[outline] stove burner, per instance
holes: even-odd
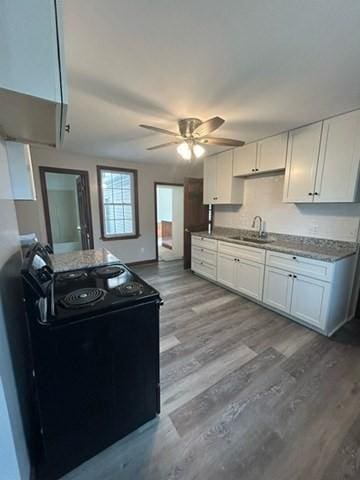
[[[113,265],[107,265],[109,266],[99,267],[95,268],[92,272],[92,276],[93,275],[97,277],[105,279],[115,277],[120,275],[125,272],[125,269],[119,266]]]
[[[79,271],[73,271],[69,272],[59,273],[56,278],[59,281],[64,282],[62,281],[77,280],[88,277],[86,272],[82,270],[77,270]]]
[[[85,288],[83,289],[79,289],[72,292],[64,297],[61,302],[67,308],[79,308],[87,306],[93,305],[101,301],[104,297],[106,293],[105,291],[99,288]]]
[[[143,285],[139,283],[135,282],[127,282],[117,288],[118,293],[122,296],[132,296],[141,295],[144,291]]]

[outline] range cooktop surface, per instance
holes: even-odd
[[[158,292],[125,266],[121,264],[113,264],[108,266],[91,268],[82,270],[77,270],[56,274],[54,281],[54,290],[55,322],[65,321],[70,318],[87,316],[99,313],[103,311],[110,311],[125,306],[129,306],[148,299],[159,297]]]

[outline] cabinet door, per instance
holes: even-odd
[[[258,300],[262,299],[263,288],[264,272],[264,265],[249,261],[245,261],[241,259],[236,263],[236,284],[235,289],[242,293],[243,293]]]
[[[262,172],[274,171],[278,170],[285,169],[288,136],[288,132],[282,134],[267,138],[263,140],[258,142],[257,153],[257,163],[256,165],[257,171]]]
[[[217,281],[222,284],[231,288],[235,288],[235,283],[236,265],[237,263],[234,258],[235,257],[224,254],[218,254],[217,265]]]
[[[266,267],[265,272],[263,302],[279,310],[289,313],[291,305],[291,299],[293,283],[293,278],[289,272],[270,267]]]
[[[216,199],[216,190],[217,160],[217,156],[215,155],[204,159],[204,174],[203,197],[203,204],[212,204]]]
[[[231,203],[232,199],[232,187],[233,174],[232,176],[233,168],[233,155],[232,151],[228,151],[221,153],[216,156],[217,163],[216,164],[216,192],[215,199],[213,203],[217,204],[226,203]]]
[[[357,200],[357,192],[360,156],[360,111],[356,111],[350,113],[332,118],[328,120],[324,121],[317,176],[314,199],[315,202],[353,202]]]
[[[0,63],[2,67],[0,77],[0,87],[9,90],[14,91],[60,103],[61,97],[56,14],[56,6],[54,1],[45,2],[41,0],[33,0],[29,2],[21,0],[1,1],[0,17],[7,21],[2,22],[1,35]]]
[[[36,194],[34,182],[32,165],[29,145],[15,142],[6,142],[9,169],[11,180],[11,184],[14,200],[36,200]]]
[[[255,173],[256,171],[257,143],[251,143],[241,147],[234,149],[234,159],[233,176],[244,176]]]
[[[322,121],[318,123],[294,130],[289,132],[289,137],[285,177],[283,201],[297,203],[312,202],[314,190],[319,151],[322,126]]]
[[[328,308],[329,298],[330,284],[328,283],[297,275],[294,278],[292,298],[291,309],[291,315],[317,327],[324,328]]]

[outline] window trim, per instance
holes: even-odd
[[[106,241],[134,239],[140,237],[139,224],[139,207],[138,194],[138,171],[135,169],[124,168],[118,167],[101,165],[97,165],[97,174],[98,190],[99,206],[100,222],[101,240]],[[135,233],[130,235],[116,235],[109,237],[105,235],[104,214],[103,192],[102,185],[102,178],[101,174],[103,170],[118,172],[124,172],[133,174],[134,186],[134,211]]]

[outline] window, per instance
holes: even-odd
[[[126,238],[134,238],[139,236],[138,221],[137,175],[136,170],[97,166],[99,192],[101,229],[102,239],[106,240]]]

